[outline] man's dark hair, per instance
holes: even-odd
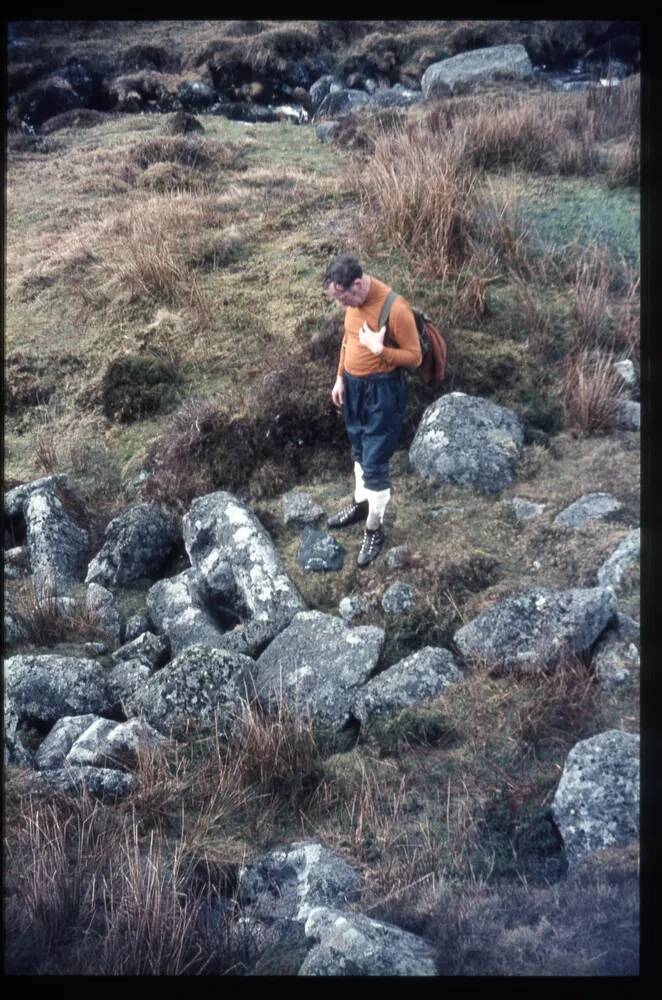
[[[349,254],[340,254],[333,259],[328,266],[324,275],[323,282],[324,287],[331,283],[338,285],[345,289],[349,288],[355,281],[363,276],[363,270],[357,258]]]

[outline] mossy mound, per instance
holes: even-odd
[[[176,405],[178,398],[177,388],[181,383],[181,377],[172,365],[154,358],[134,355],[128,355],[110,362],[102,378],[102,407],[107,418],[120,423],[131,423],[153,413],[166,411]]]

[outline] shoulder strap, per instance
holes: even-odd
[[[391,308],[394,302],[399,296],[396,292],[390,290],[387,295],[381,310],[378,323],[378,327],[379,329],[387,323]]]

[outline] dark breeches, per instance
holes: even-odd
[[[403,372],[398,369],[392,373],[358,377],[344,373],[345,394],[343,408],[345,423],[353,459],[362,466],[364,483],[368,490],[379,491],[390,488],[389,461],[399,441],[403,423],[407,398],[407,387]]]

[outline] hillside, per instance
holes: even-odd
[[[197,498],[225,490],[257,519],[307,609],[338,618],[341,599],[359,595],[364,609],[350,624],[384,630],[371,680],[427,646],[453,651],[464,677],[430,701],[326,732],[282,704],[267,713],[246,703],[237,732],[221,733],[198,719],[169,743],[140,754],[132,793],[116,802],[30,791],[31,771],[13,760],[7,771],[7,905],[11,970],[20,973],[296,973],[307,951],[300,927],[280,937],[245,934],[234,918],[239,869],[274,848],[310,838],[336,853],[361,874],[360,913],[395,924],[430,943],[439,975],[636,975],[638,846],[617,842],[573,864],[550,810],[568,754],[578,743],[611,731],[639,733],[638,661],[617,650],[618,679],[597,670],[597,642],[557,663],[517,673],[460,657],[457,631],[512,596],[530,589],[596,588],[605,563],[639,526],[640,458],[637,413],[639,360],[639,77],[575,92],[554,91],[541,80],[492,79],[461,94],[345,113],[322,142],[318,124],[235,120],[207,108],[194,114],[202,132],[167,102],[187,80],[204,79],[228,100],[268,108],[285,99],[309,107],[315,67],[367,78],[369,55],[385,89],[417,85],[434,61],[486,45],[525,40],[532,59],[565,65],[616,38],[612,22],[260,22],[24,22],[12,24],[10,130],[7,161],[5,360],[5,493],[45,476],[68,475],[58,498],[87,534],[86,565],[100,550],[109,522],[137,503],[155,504],[180,526]],[[338,534],[345,552],[340,569],[313,573],[300,564],[301,528],[283,517],[284,494],[305,491],[327,516],[350,498],[352,468],[342,418],[330,401],[342,329],[342,312],[322,295],[321,279],[329,259],[341,252],[358,253],[366,271],[387,282],[434,319],[448,342],[448,376],[440,389],[410,379],[406,426],[393,465],[393,499],[386,514],[387,552],[364,573],[356,567],[361,532]],[[509,484],[494,493],[417,475],[408,453],[427,408],[457,392],[512,410],[524,428]],[[41,600],[28,573],[6,572],[6,590],[25,629],[10,657],[91,657],[108,672],[116,646],[92,616],[84,574],[65,591],[74,602],[64,614],[52,594]],[[43,84],[73,57],[98,72],[94,100],[19,128]],[[145,611],[154,577],[110,587],[121,626]],[[640,597],[636,562],[614,586],[619,614],[637,634]],[[609,494],[611,507],[577,526],[555,520],[573,503],[590,494]],[[24,751],[35,754],[54,725],[26,709],[17,730]],[[158,78],[161,111],[146,112],[147,89],[119,82],[130,73]],[[191,566],[181,534],[158,579],[173,579]],[[414,603],[400,612],[384,608],[383,595],[395,582],[411,588]],[[8,515],[4,549],[27,551],[24,522]],[[307,67],[301,95],[279,89],[291,62]],[[200,910],[168,908],[172,889],[206,905]],[[245,80],[237,48],[251,45],[243,59],[265,71]],[[134,111],[115,105],[132,92],[140,97]],[[108,721],[125,722],[126,712],[103,710]],[[210,944],[222,926],[223,946]]]

